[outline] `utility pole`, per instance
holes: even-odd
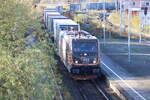
[[[146,30],[145,26],[147,25],[147,19],[148,7],[144,7],[144,13],[145,17],[144,28]]]
[[[141,0],[140,1],[140,7],[139,18],[140,16],[139,25],[139,31],[140,29],[139,36],[139,43],[141,43],[142,37],[141,24],[141,19],[140,14],[142,6],[142,4]]]
[[[130,34],[131,30],[130,32],[131,22],[131,13],[129,7],[128,10],[129,8],[128,13],[128,62],[131,62],[131,38],[130,40],[131,36],[130,38],[131,35]]]
[[[118,0],[114,0],[115,4],[116,11],[118,11]]]
[[[104,3],[103,8],[103,38],[104,44],[105,46],[106,38],[106,34],[105,23],[106,19],[105,21],[106,17],[106,0],[103,0]]]
[[[115,4],[115,9],[117,12],[117,0],[114,0]]]
[[[120,36],[122,33],[122,23],[123,25],[122,20],[122,0],[120,0]]]

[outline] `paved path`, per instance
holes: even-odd
[[[102,59],[102,68],[108,76],[108,78],[118,89],[122,91],[123,94],[128,97],[129,100],[150,100],[150,72],[149,74],[150,68],[150,61],[148,61],[145,63],[144,59],[150,59],[144,57],[141,59],[139,59],[143,61],[141,63],[138,59],[138,56],[134,57],[136,58],[132,60],[134,61],[130,63],[126,63],[128,62],[124,60],[129,60],[124,58],[128,58],[126,57],[120,53],[118,54],[116,53],[112,50],[112,54],[111,51],[107,49],[114,49],[116,47],[111,48],[110,45],[105,45],[108,46],[104,49],[107,50],[106,55],[104,54],[101,55]],[[149,56],[149,55],[150,50],[149,52],[147,52],[148,55],[145,56]],[[138,67],[138,63],[140,64]],[[103,50],[102,50],[103,52],[105,51]],[[137,52],[133,53],[136,54],[136,53]],[[138,49],[137,50],[138,52]]]

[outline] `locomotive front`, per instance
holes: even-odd
[[[101,71],[100,73],[100,62],[99,51],[99,47],[98,40],[96,39],[73,39],[72,42],[72,58],[73,62],[72,64],[71,73],[73,76],[73,78],[78,79],[86,79],[84,80],[88,79],[95,78],[100,75]]]

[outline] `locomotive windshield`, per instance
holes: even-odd
[[[98,50],[97,41],[74,41],[73,46],[73,52],[97,52]]]
[[[62,30],[66,30],[70,31],[72,27],[76,32],[78,29],[78,25],[61,25],[60,28]]]

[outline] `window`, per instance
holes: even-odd
[[[76,52],[97,52],[98,50],[97,41],[90,42],[88,41],[83,41],[85,42],[78,40],[77,42],[77,40],[73,42],[73,51]]]
[[[149,6],[149,2],[146,2],[146,6]]]
[[[133,2],[133,6],[135,6],[135,4],[137,3]]]

